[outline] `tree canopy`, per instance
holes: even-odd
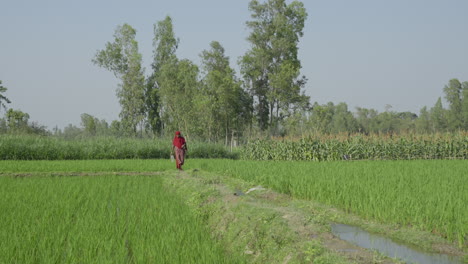
[[[301,65],[298,55],[298,46],[299,40],[303,35],[303,29],[307,14],[302,2],[294,1],[288,5],[284,0],[270,0],[264,3],[254,0],[249,3],[252,20],[247,22],[247,26],[251,29],[251,34],[247,39],[251,45],[251,49],[242,57],[240,64],[243,77],[249,91],[256,103],[255,114],[259,128],[263,131],[272,126],[277,129],[280,121],[286,116],[290,114],[290,109],[297,105],[306,105],[309,98],[300,92],[306,82],[306,77],[299,78]]]
[[[114,35],[114,41],[106,44],[105,49],[98,51],[93,59],[93,63],[101,67],[105,68],[114,73],[115,76],[121,80],[117,93],[121,107],[120,115],[123,127],[126,133],[135,135],[137,132],[137,126],[140,125],[140,129],[143,124],[145,113],[145,98],[144,93],[145,83],[144,70],[142,67],[142,57],[138,50],[138,42],[135,40],[136,32],[130,25],[125,24],[116,28]]]

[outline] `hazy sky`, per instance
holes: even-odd
[[[8,107],[29,113],[30,119],[51,129],[56,126],[63,128],[69,124],[80,125],[80,114],[87,113],[110,122],[118,118],[120,108],[116,94],[118,81],[113,74],[92,64],[91,60],[98,49],[103,49],[106,43],[113,40],[113,32],[119,24],[128,23],[137,30],[137,39],[148,76],[153,54],[152,42],[154,24],[169,15],[173,18],[175,35],[181,39],[177,54],[180,59],[187,58],[199,64],[199,54],[209,47],[209,43],[215,40],[221,43],[230,59],[231,65],[238,72],[237,60],[250,48],[245,38],[250,34],[244,23],[250,19],[247,0],[116,0],[110,1],[88,0],[73,1],[65,0],[0,0],[0,79],[9,90],[4,94],[13,102]],[[393,111],[409,111],[417,113],[424,106],[432,107],[438,98],[443,96],[443,87],[453,78],[468,82],[468,0],[304,0],[308,15],[300,45],[299,55],[303,67],[302,72],[309,80],[306,86],[306,94],[311,95],[311,101],[323,104],[330,101],[335,103],[346,102],[353,113],[356,106],[384,111],[386,105],[391,105]],[[2,108],[0,118],[5,113]]]

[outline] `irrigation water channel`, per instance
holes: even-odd
[[[358,227],[335,223],[331,225],[332,233],[342,239],[364,248],[376,250],[381,253],[389,257],[399,259],[407,263],[430,264],[461,264],[463,260],[459,257],[440,254],[423,252],[418,250],[412,249],[406,246],[398,244],[387,238],[378,235],[372,234]]]

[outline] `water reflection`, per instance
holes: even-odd
[[[415,250],[403,245],[398,244],[387,238],[373,234],[371,234],[360,228],[342,224],[332,224],[332,233],[340,238],[340,239],[348,241],[361,247],[376,250],[387,256],[400,259],[407,263],[430,264],[461,264],[462,262],[460,257],[432,253],[428,253]]]

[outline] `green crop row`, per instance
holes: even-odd
[[[298,160],[327,161],[348,159],[357,160],[367,159],[374,160],[452,159],[468,159],[468,134],[464,133],[424,136],[366,136],[360,135],[341,137],[319,136],[298,140],[257,140],[251,141],[232,152],[222,145],[218,144],[199,142],[189,142],[188,158],[226,158],[233,159],[240,158],[250,160]],[[169,159],[171,150],[171,140],[153,139],[141,139],[102,137],[73,140],[66,140],[57,138],[25,135],[0,135],[0,160],[72,160],[95,159]]]
[[[468,175],[467,171],[468,162],[463,160],[446,160],[386,161],[319,162],[283,161],[212,160],[208,162],[202,162],[198,165],[203,169],[224,174],[265,186],[301,199],[308,199],[327,204],[359,215],[364,218],[373,219],[384,223],[408,226],[435,233],[451,241],[456,241],[460,247],[466,247],[468,242]]]
[[[392,136],[368,137],[359,135],[342,138],[322,138],[318,137],[298,140],[299,141],[283,140],[258,140],[250,142],[242,148],[241,157],[248,160],[311,160],[316,161],[351,160],[403,160],[426,159],[468,159],[468,134],[454,134],[426,136]]]
[[[67,140],[51,137],[47,137],[24,135],[0,135],[0,160],[71,160],[94,159],[168,159],[170,156],[172,143],[171,140],[133,139],[129,138],[100,137],[77,140]],[[237,153],[232,153],[222,145],[218,144],[210,144],[198,142],[188,142],[189,150],[187,154],[188,158],[235,158]]]
[[[193,215],[182,199],[164,188],[160,177],[140,176],[104,176],[87,177],[26,177],[22,178],[0,177],[0,212],[0,263],[239,263],[243,261],[237,256],[227,255],[221,246],[211,239],[209,231],[197,217]]]

